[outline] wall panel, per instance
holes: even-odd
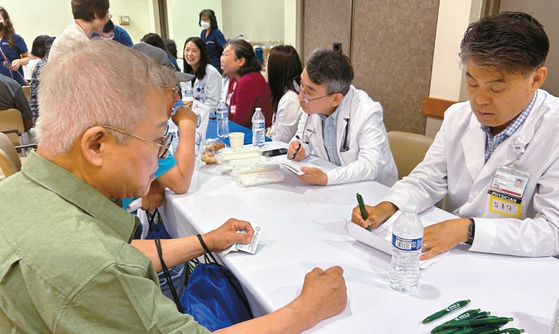
[[[380,102],[384,109],[384,121],[388,131],[395,130],[419,133],[424,134],[425,128],[426,116],[422,114],[422,102],[424,96],[429,96],[429,91],[439,0],[355,0],[354,8],[352,61],[356,75],[354,82],[355,86],[368,92],[373,99]]]

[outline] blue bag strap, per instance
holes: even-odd
[[[207,255],[209,255],[213,261],[213,263],[217,265],[220,269],[224,277],[226,277],[228,281],[233,288],[240,299],[243,303],[246,308],[249,312],[251,318],[254,318],[251,308],[245,295],[240,291],[239,291],[237,287],[231,279],[226,273],[223,268],[223,266],[218,263],[212,253],[207,246],[203,240],[203,239],[200,234],[197,234],[197,237],[204,250],[206,251]],[[207,259],[206,257],[206,261],[208,262]]]

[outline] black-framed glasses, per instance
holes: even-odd
[[[168,133],[168,125],[166,126],[164,135],[155,141],[150,140],[134,134],[128,132],[118,128],[107,125],[102,125],[103,128],[118,132],[153,144],[159,146],[158,158],[162,158],[166,157],[172,142],[173,137],[171,133]]]
[[[294,88],[297,93],[301,93],[305,102],[305,103],[309,104],[312,101],[324,98],[325,97],[333,95],[334,93],[327,94],[316,98],[311,99],[305,92],[301,90],[301,80],[300,76],[298,76],[293,79],[293,84]]]

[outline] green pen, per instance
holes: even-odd
[[[444,325],[450,322],[468,319],[472,319],[473,318],[479,314],[481,310],[479,308],[477,309],[472,309],[464,312],[455,318],[444,323],[436,327],[431,330],[431,333],[435,333],[443,329],[442,325]],[[486,313],[487,312],[482,312],[485,317]]]
[[[451,312],[463,307],[469,303],[471,303],[470,302],[469,298],[468,300],[461,300],[454,303],[446,308],[431,315],[425,318],[422,322],[423,323],[428,323],[435,320],[440,318],[445,315]],[[462,326],[465,327],[467,326]]]
[[[480,327],[474,328],[471,327],[465,328],[455,332],[455,334],[463,334],[490,333],[495,333],[499,331],[497,328],[488,326],[484,326]]]
[[[365,221],[368,219],[367,215],[364,202],[362,196],[358,193],[356,193],[356,195],[358,203],[362,217]],[[370,231],[371,230],[369,226],[367,224],[366,230]]]
[[[454,328],[465,327],[478,326],[495,324],[496,325],[503,325],[513,320],[513,318],[507,317],[490,317],[492,318],[487,318],[467,320],[462,320],[449,323],[442,327],[447,328]]]
[[[499,331],[498,334],[517,334],[524,333],[524,329],[511,328],[507,328]]]

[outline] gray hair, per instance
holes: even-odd
[[[519,12],[503,12],[498,14],[485,17],[469,25],[461,43],[459,56],[463,67],[470,59],[476,66],[493,67],[503,72],[520,74],[526,77],[539,67],[543,66],[549,49],[549,40],[541,24],[534,18],[528,14]]]
[[[309,57],[306,64],[306,69],[310,80],[317,85],[324,85],[328,94],[341,93],[344,95],[348,92],[354,76],[354,72],[347,56],[338,51],[323,49],[318,48],[314,50]]]
[[[132,133],[139,124],[147,118],[146,95],[150,89],[168,89],[176,87],[178,81],[174,72],[156,63],[146,55],[113,41],[105,41],[101,39],[95,39],[89,42],[81,43],[66,52],[54,61],[48,62],[41,71],[41,82],[38,92],[38,97],[41,113],[36,126],[39,145],[54,154],[69,153],[75,141],[88,129],[97,125],[110,125]],[[129,137],[121,134],[113,133],[119,145],[128,144]]]

